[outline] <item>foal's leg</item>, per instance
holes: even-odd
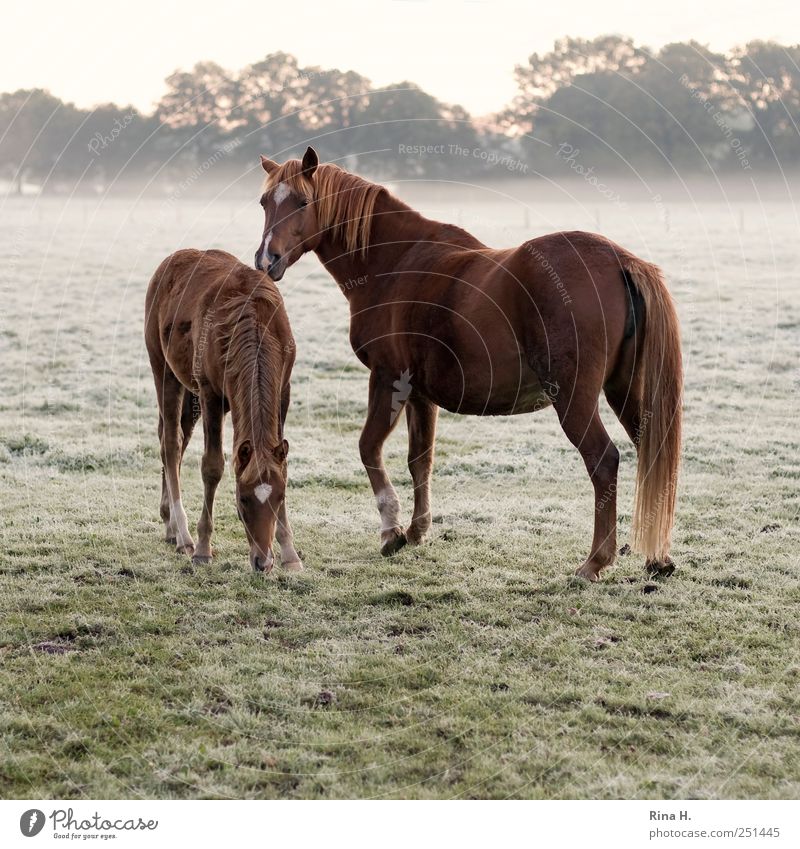
[[[278,511],[278,523],[276,529],[276,536],[281,552],[281,567],[288,571],[299,571],[303,569],[302,561],[294,546],[293,532],[288,517],[285,497]],[[280,410],[281,432],[283,433],[290,403],[291,385],[287,382],[282,389]]]
[[[181,420],[182,441],[181,450],[181,463],[189,443],[195,426],[201,415],[201,405],[199,396],[185,389],[182,405]]]
[[[171,545],[175,545],[176,541],[176,530],[172,522],[164,461],[163,446],[163,432],[164,428],[162,415],[159,411],[158,433],[162,459],[161,478],[162,487],[161,488],[160,513],[161,518],[164,523],[165,533],[165,541]]]
[[[284,570],[291,571],[299,571],[303,569],[303,564],[299,555],[294,546],[293,532],[288,517],[285,498],[279,509],[278,516],[278,522],[276,530],[276,537],[280,547],[281,553],[281,566]]]
[[[198,396],[185,390],[182,404],[181,423],[182,439],[180,456],[182,461],[195,425],[200,415],[200,405]],[[165,526],[165,538],[167,543],[174,545],[176,541],[176,528],[172,522],[165,470],[162,464],[162,487],[160,507],[160,514]],[[159,412],[159,441],[163,439],[163,417]]]
[[[418,544],[423,541],[431,523],[430,496],[430,484],[434,455],[434,445],[438,412],[438,406],[423,398],[412,395],[409,399],[406,409],[409,439],[408,465],[414,486],[414,509],[411,523],[406,532],[406,537],[409,544]]]
[[[385,556],[393,554],[405,545],[406,538],[399,522],[399,499],[386,471],[382,456],[382,446],[395,424],[405,402],[395,399],[394,406],[392,402],[393,389],[391,380],[373,370],[370,374],[368,412],[359,443],[360,455],[370,480],[381,518],[381,553]]]
[[[198,527],[198,544],[193,557],[194,561],[200,563],[210,563],[212,558],[211,537],[213,530],[213,507],[216,490],[223,474],[225,464],[222,441],[224,414],[222,400],[209,394],[204,393],[202,397],[203,424],[204,430],[204,452],[201,464],[201,471],[204,487],[204,501]]]
[[[579,397],[557,399],[555,406],[564,432],[581,454],[593,485],[595,498],[594,532],[591,550],[588,558],[575,572],[580,576],[591,581],[597,581],[601,571],[613,563],[616,552],[616,496],[619,453],[606,431],[600,418],[596,399],[581,401]]]
[[[183,445],[183,432],[181,427],[182,407],[185,390],[173,373],[167,369],[164,375],[161,407],[162,419],[162,461],[170,510],[170,525],[175,531],[177,552],[191,555],[194,551],[194,544],[188,529],[188,520],[182,504],[180,486],[180,467]]]

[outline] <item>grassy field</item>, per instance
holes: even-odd
[[[789,206],[642,203],[627,208],[570,203],[533,205],[526,221],[520,207],[500,197],[481,203],[430,202],[429,213],[467,225],[492,244],[510,244],[557,228],[599,229],[665,268],[681,310],[686,362],[685,456],[674,547],[678,570],[669,580],[649,581],[637,556],[622,556],[600,585],[589,586],[571,575],[588,550],[592,518],[591,490],[579,457],[561,434],[551,409],[532,417],[481,419],[442,415],[434,480],[434,524],[429,544],[387,560],[378,555],[378,517],[356,446],[365,410],[367,375],[348,347],[346,302],[312,256],[298,264],[282,285],[299,349],[288,428],[291,445],[289,507],[306,571],[297,577],[253,575],[227,472],[217,499],[216,558],[210,567],[193,566],[165,546],[158,514],[159,472],[155,400],[141,335],[143,292],[156,263],[177,246],[224,247],[248,260],[256,246],[260,221],[256,204],[30,200],[6,203],[2,210],[0,358],[0,797],[427,797],[642,798],[794,797],[800,793],[800,589],[798,585],[800,455],[797,351],[800,334],[796,217]],[[619,425],[604,405],[603,414],[621,452],[620,545],[629,530],[635,458]],[[402,424],[388,445],[389,466],[409,519],[411,492]],[[193,525],[200,514],[199,439],[195,439],[184,466],[185,502]]]

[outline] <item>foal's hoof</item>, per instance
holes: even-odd
[[[646,562],[645,569],[648,575],[654,577],[668,577],[672,575],[677,567],[668,555],[663,561],[649,560]]]
[[[389,556],[394,554],[404,547],[407,541],[406,536],[400,528],[396,528],[389,531],[383,532],[381,539],[381,554],[384,556]]]
[[[588,559],[587,561],[576,570],[576,575],[590,582],[599,582],[602,570],[606,567]]]
[[[196,565],[206,565],[212,563],[212,556],[205,556],[196,554],[192,556],[192,563]]]
[[[281,562],[281,568],[284,572],[291,573],[296,573],[302,571],[304,568],[302,561],[296,560],[297,561]]]
[[[427,533],[428,531],[417,528],[412,524],[405,532],[407,545],[414,546],[420,545],[425,542]]]
[[[191,543],[175,547],[177,553],[191,557],[193,557],[195,549],[194,544]]]

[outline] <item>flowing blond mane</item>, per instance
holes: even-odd
[[[320,230],[329,230],[333,237],[342,240],[347,251],[365,253],[369,245],[371,224],[376,201],[381,192],[385,191],[384,187],[370,182],[335,165],[327,163],[318,166],[311,181],[303,174],[301,161],[294,159],[282,164],[265,182],[264,190],[271,189],[284,182],[291,191],[315,202]]]
[[[225,385],[232,411],[236,411],[238,421],[237,444],[249,439],[253,450],[253,457],[240,476],[241,483],[254,483],[277,465],[271,451],[280,442],[280,400],[283,378],[282,344],[273,321],[281,305],[280,296],[263,285],[252,291],[238,291],[217,308],[218,332],[225,358]]]

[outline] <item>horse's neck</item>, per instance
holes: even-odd
[[[361,278],[388,273],[401,266],[404,256],[422,243],[432,245],[439,242],[443,251],[457,247],[478,249],[484,246],[473,236],[460,228],[428,219],[387,192],[382,192],[376,202],[370,230],[370,243],[365,252],[349,252],[340,239],[325,234],[315,252],[347,296],[361,288]]]

